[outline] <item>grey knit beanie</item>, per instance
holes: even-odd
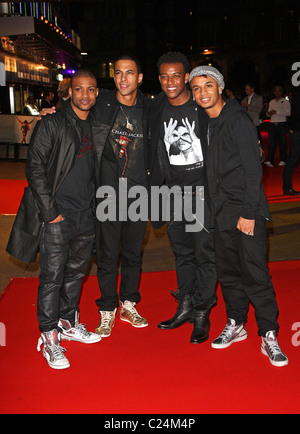
[[[195,77],[206,75],[212,77],[217,83],[221,88],[222,90],[225,88],[225,84],[223,75],[215,68],[210,66],[199,66],[193,69],[190,74],[189,80],[190,84],[192,80]]]

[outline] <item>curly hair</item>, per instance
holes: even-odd
[[[158,72],[160,72],[160,68],[163,63],[180,63],[183,65],[185,73],[189,73],[190,69],[189,61],[185,55],[179,52],[168,52],[162,55],[159,59],[157,64]]]

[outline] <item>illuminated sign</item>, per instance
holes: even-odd
[[[4,61],[6,73],[6,80],[13,82],[27,82],[39,84],[50,85],[51,83],[51,70],[45,66],[36,64],[10,56],[5,56]]]

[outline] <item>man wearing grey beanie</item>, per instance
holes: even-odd
[[[207,66],[199,66],[190,73],[190,82],[194,97],[198,105],[203,108],[208,116],[208,124],[203,126],[201,133],[201,141],[207,140],[208,150],[206,160],[208,191],[212,204],[215,226],[214,236],[217,272],[226,306],[227,324],[220,336],[212,342],[212,347],[218,349],[226,348],[235,343],[247,339],[246,326],[249,302],[253,303],[258,329],[258,333],[262,340],[261,352],[268,357],[273,366],[280,367],[288,365],[288,359],[278,346],[277,337],[279,326],[277,321],[278,309],[273,287],[266,262],[266,222],[269,218],[268,206],[262,183],[262,168],[260,159],[256,129],[249,117],[239,105],[229,100],[225,103],[221,95],[224,88],[224,77],[217,69]]]

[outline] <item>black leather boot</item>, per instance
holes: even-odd
[[[211,309],[209,309],[201,307],[198,307],[194,309],[194,327],[190,342],[194,344],[199,344],[204,342],[208,340],[209,336],[210,326],[210,322],[209,317]]]
[[[178,307],[176,312],[174,316],[170,319],[166,321],[162,322],[158,324],[158,328],[163,329],[175,329],[188,322],[193,323],[193,301],[191,295],[187,294],[178,300]]]

